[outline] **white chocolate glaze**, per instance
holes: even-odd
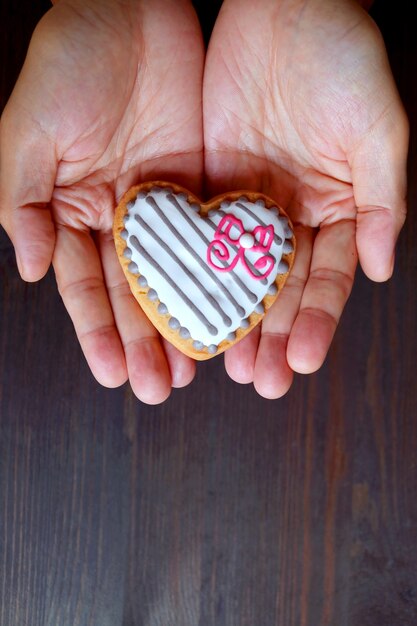
[[[286,218],[280,217],[277,210],[266,209],[263,202],[252,203],[244,196],[233,202],[223,202],[219,211],[211,211],[208,217],[200,217],[197,204],[190,205],[185,194],[173,194],[171,189],[154,187],[147,193],[141,192],[134,201],[128,203],[128,213],[125,217],[123,236],[126,242],[125,257],[129,259],[133,272],[140,274],[138,282],[141,287],[149,286],[148,297],[159,302],[159,312],[170,315],[169,326],[177,330],[183,338],[190,337],[196,349],[207,347],[212,354],[220,342],[233,336],[235,329],[248,327],[247,319],[253,311],[263,312],[262,301],[266,294],[276,292],[274,282],[278,272],[285,272],[289,268],[281,260],[284,249],[288,249],[292,233]],[[274,258],[274,268],[267,278],[255,279],[239,261],[231,271],[219,271],[210,267],[207,261],[207,251],[222,217],[229,213],[241,221],[245,232],[242,236],[246,260],[252,268],[261,255],[248,247],[254,238],[253,231],[258,226],[273,225],[274,235],[269,253]],[[236,254],[237,247],[227,243],[227,248],[232,259]]]

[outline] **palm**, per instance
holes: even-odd
[[[311,2],[283,18],[275,2],[267,2],[257,8],[248,0],[230,0],[224,3],[210,46],[206,67],[204,96],[205,170],[214,193],[225,186],[258,188],[275,198],[290,214],[298,234],[298,257],[287,287],[264,321],[261,338],[255,332],[226,356],[227,369],[235,379],[244,382],[252,380],[263,395],[273,397],[282,394],[291,383],[292,371],[312,372],[322,363],[353,281],[357,258],[356,243],[362,265],[370,277],[379,280],[389,277],[389,260],[378,268],[374,259],[386,257],[404,216],[392,215],[388,207],[400,208],[402,171],[393,185],[389,177],[379,186],[381,164],[375,156],[391,147],[387,160],[397,162],[400,171],[404,160],[400,158],[406,143],[406,128],[379,37],[368,15],[352,2],[339,3],[336,11],[331,2]],[[378,180],[378,185],[372,187],[372,176]]]
[[[117,260],[111,234],[114,207],[121,194],[136,181],[146,178],[175,178],[198,192],[202,174],[202,138],[200,92],[203,52],[198,23],[188,2],[180,3],[168,0],[159,0],[149,7],[149,3],[97,3],[81,9],[76,2],[60,2],[43,20],[35,33],[24,69],[9,105],[21,126],[24,119],[28,127],[20,131],[27,141],[33,134],[33,127],[43,129],[30,147],[42,155],[42,179],[22,202],[21,219],[27,224],[24,233],[33,249],[31,271],[34,279],[45,271],[45,245],[54,247],[54,227],[56,235],[53,263],[59,288],[93,372],[100,381],[111,386],[119,384],[128,376],[138,396],[147,401],[161,401],[172,384],[181,385],[189,381],[194,372],[192,362],[164,344],[163,351],[156,333],[130,294]],[[39,234],[39,205],[48,203],[52,219]],[[6,110],[4,127],[12,138],[14,128]],[[25,115],[28,91],[30,95],[30,111]],[[5,199],[10,205],[17,204],[11,197]]]
[[[97,214],[103,211],[111,220],[113,201],[134,181],[155,172],[176,167],[182,168],[185,160],[191,168],[189,178],[194,187],[200,185],[202,142],[200,126],[199,84],[190,83],[189,76],[198,78],[201,67],[201,49],[197,48],[193,54],[187,51],[188,46],[199,44],[199,32],[192,23],[193,15],[188,14],[188,23],[182,22],[184,15],[168,2],[160,2],[166,13],[162,22],[158,16],[158,7],[140,12],[136,16],[110,3],[109,15],[96,14],[103,21],[94,25],[94,40],[91,35],[91,25],[85,15],[81,15],[68,32],[68,5],[57,6],[54,10],[62,9],[61,13],[50,13],[50,20],[63,22],[60,50],[54,45],[55,64],[45,77],[45,81],[61,82],[59,98],[52,109],[43,105],[39,113],[42,122],[52,125],[53,118],[66,120],[58,138],[60,153],[55,183],[54,208],[60,219],[66,220],[68,205],[62,210],[61,201],[70,202],[74,197],[82,206],[82,221],[92,228],[101,228],[103,215],[97,223]],[[116,29],[105,24],[111,20],[117,23]],[[64,75],[72,76],[69,82],[62,81]],[[177,44],[183,40],[183,49]],[[76,213],[73,205],[70,213]],[[90,188],[94,199],[89,197]]]

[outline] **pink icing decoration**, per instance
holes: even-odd
[[[265,227],[259,225],[250,233],[254,239],[254,245],[250,248],[244,248],[240,243],[240,237],[246,232],[241,221],[232,215],[227,215],[222,218],[219,224],[214,235],[214,240],[209,244],[207,252],[207,261],[211,268],[224,272],[228,272],[232,270],[240,260],[249,274],[256,280],[268,277],[273,269],[276,260],[268,254],[274,238],[274,228],[271,224]],[[252,265],[259,272],[265,269],[264,273],[255,274],[249,266],[245,257],[245,253],[247,249],[257,252],[261,254],[260,258]],[[234,257],[230,260],[231,255],[229,250],[222,240],[239,248]],[[237,238],[233,238],[230,231],[234,227],[239,231]],[[226,266],[216,264],[216,260],[230,263]]]

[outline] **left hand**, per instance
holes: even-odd
[[[0,132],[0,221],[13,242],[22,279],[38,281],[53,263],[58,287],[91,370],[98,381],[108,387],[116,387],[129,379],[134,392],[144,403],[155,404],[167,399],[172,387],[186,386],[194,377],[195,363],[160,337],[131,294],[115,252],[112,230],[114,207],[124,192],[134,183],[148,179],[174,179],[198,193],[202,181],[203,145],[201,114],[201,90],[204,50],[199,24],[190,0],[60,0],[43,18],[35,30],[22,71],[1,119]]]
[[[256,189],[274,198],[288,213],[293,222],[297,239],[296,262],[284,290],[259,327],[225,354],[226,367],[232,379],[242,383],[253,382],[261,396],[273,398],[283,395],[291,385],[294,372],[309,373],[318,369],[324,360],[352,286],[358,257],[364,271],[371,280],[385,281],[393,271],[395,242],[405,219],[406,169],[408,125],[393,79],[380,33],[368,14],[353,0],[225,0],[210,42],[206,63],[203,102],[205,146],[205,169],[210,194],[230,189]]]

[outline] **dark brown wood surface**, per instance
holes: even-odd
[[[88,370],[51,274],[39,284],[27,285],[18,278],[12,246],[2,230],[0,237],[0,626],[411,626],[417,623],[417,221],[416,133],[417,107],[417,25],[407,5],[379,0],[373,13],[383,32],[396,78],[412,122],[409,201],[410,216],[399,243],[395,276],[388,284],[371,284],[360,272],[325,366],[315,376],[299,377],[285,399],[270,402],[257,397],[252,387],[236,385],[225,376],[222,357],[199,365],[197,378],[188,389],[175,391],[162,406],[148,407],[137,401],[127,385],[115,391],[99,387]],[[49,3],[5,0],[0,4],[1,46],[0,68],[1,106],[5,103],[20,69],[32,28]]]

